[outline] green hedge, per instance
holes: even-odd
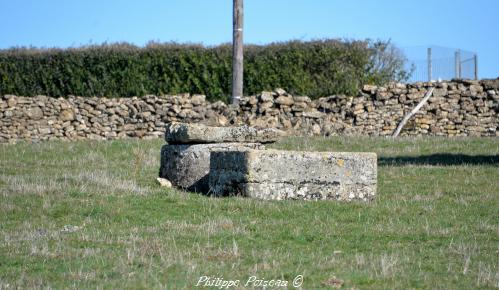
[[[152,43],[143,48],[127,44],[108,44],[78,48],[58,49],[14,48],[0,51],[0,94],[12,94],[30,96],[41,94],[56,97],[71,95],[90,96],[123,97],[182,93],[186,92],[205,94],[209,100],[228,100],[231,90],[231,45],[211,47],[171,43],[163,44]],[[307,95],[313,98],[335,94],[355,94],[359,86],[370,81],[383,82],[396,77],[400,69],[388,73],[374,70],[374,43],[366,41],[319,40],[308,42],[292,41],[261,46],[253,45],[245,45],[244,82],[244,95],[255,94],[263,90],[271,90],[277,87],[281,87],[294,94]]]

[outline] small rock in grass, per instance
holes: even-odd
[[[68,225],[64,225],[63,229],[60,230],[60,232],[65,233],[70,233],[75,232],[81,229],[81,227],[80,226]]]
[[[155,180],[157,180],[161,187],[165,187],[170,188],[172,187],[172,183],[167,179],[159,177]]]

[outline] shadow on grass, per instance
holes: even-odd
[[[439,154],[435,154],[416,156],[408,156],[386,157],[378,157],[378,166],[386,166],[391,165],[391,166],[414,165],[437,165],[441,166],[462,165],[492,165],[499,166],[499,155],[476,155],[454,154],[443,153]]]

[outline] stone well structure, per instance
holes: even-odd
[[[266,150],[263,143],[275,142],[284,132],[274,129],[257,129],[246,126],[238,127],[210,127],[202,125],[182,124],[174,124],[167,126],[165,137],[169,144],[163,146],[161,153],[160,177],[170,180],[174,186],[193,191],[218,196],[240,195],[249,197],[272,200],[294,199],[315,200],[323,199],[338,200],[371,200],[376,196],[377,174],[377,154],[371,153],[310,152]]]
[[[172,123],[167,126],[165,138],[169,145],[162,146],[161,155],[160,177],[165,178],[171,181],[173,185],[183,189],[196,192],[209,193],[209,185],[210,155],[213,150],[222,151],[234,150],[255,149],[260,150],[265,149],[264,143],[275,142],[284,132],[274,129],[263,129],[259,130],[247,126],[237,127],[211,127],[203,125],[186,124],[178,123]]]

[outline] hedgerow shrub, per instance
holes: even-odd
[[[211,47],[199,45],[169,43],[163,44],[151,43],[142,48],[125,43],[119,43],[63,49],[12,48],[0,51],[0,94],[12,94],[30,96],[41,94],[56,97],[71,95],[88,96],[127,97],[151,94],[162,95],[188,92],[207,95],[209,100],[228,100],[231,90],[231,59],[232,47],[228,44]],[[281,87],[294,94],[307,95],[313,98],[335,94],[355,95],[360,85],[370,82],[379,84],[391,80],[399,80],[405,77],[403,69],[403,58],[397,55],[391,67],[381,67],[375,63],[391,44],[386,42],[328,40],[317,40],[308,42],[294,41],[264,45],[246,45],[244,64],[244,95],[256,94],[261,91]]]

